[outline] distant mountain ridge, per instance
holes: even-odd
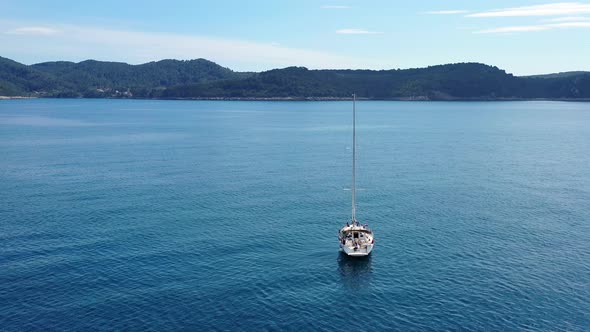
[[[12,60],[0,57],[0,95],[29,95],[45,97],[131,97],[134,91],[146,93],[145,97],[149,97],[148,92],[157,91],[173,86],[247,77],[250,73],[238,73],[204,59],[188,60],[164,60],[137,65],[130,65],[125,63],[88,60],[77,63],[64,61],[38,63],[30,66],[18,63]],[[37,83],[31,82],[40,79]]]
[[[496,67],[477,63],[459,63],[412,69],[382,70],[312,70],[302,67],[291,67],[256,73],[236,72],[205,59],[187,60],[164,60],[137,65],[130,65],[125,63],[88,60],[77,63],[64,61],[40,63],[28,66],[0,56],[0,96],[112,98],[201,99],[314,99],[348,98],[354,91],[360,98],[375,99],[427,100],[489,100],[522,99],[590,100],[590,72],[575,72],[517,77]]]
[[[548,78],[557,78],[572,77],[581,75],[590,74],[590,72],[588,71],[570,71],[568,72],[563,72],[547,74],[532,75],[526,76],[524,77]]]

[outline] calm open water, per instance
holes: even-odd
[[[340,330],[363,331],[396,330],[547,331],[590,331],[590,103],[526,102],[358,102],[359,220],[370,223],[376,234],[376,247],[369,259],[347,259],[338,254],[337,230],[350,216],[351,103],[347,102],[243,102],[76,100],[0,101],[0,323],[1,331],[38,330]]]

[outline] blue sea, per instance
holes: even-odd
[[[0,331],[184,330],[189,331],[385,331],[590,331],[590,103],[542,102],[401,102],[361,101],[357,103],[358,167],[358,219],[375,230],[376,248],[367,259],[349,259],[338,252],[337,230],[350,219],[351,153],[351,102],[289,102],[72,100],[0,100]]]

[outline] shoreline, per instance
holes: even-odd
[[[0,96],[0,100],[5,100],[22,99],[36,99],[40,97],[19,96]]]
[[[459,102],[457,101],[467,102],[471,101],[476,102],[483,102],[487,101],[491,102],[500,101],[551,101],[574,102],[590,102],[590,98],[452,98],[440,99],[418,98],[409,97],[397,98],[375,98],[357,97],[356,100],[369,101],[397,101],[420,102]],[[126,99],[149,100],[193,100],[216,101],[349,101],[353,99],[349,97],[263,97],[196,97],[194,98],[110,98],[113,99]],[[100,99],[104,98],[96,98]]]
[[[48,97],[36,96],[0,96],[0,100],[44,99],[102,99],[125,100],[164,100],[207,101],[351,101],[350,97],[201,97],[179,98],[118,98],[114,97],[94,98],[75,97],[73,98]],[[568,102],[590,102],[590,98],[450,98],[432,99],[420,96],[417,97],[381,98],[375,98],[357,97],[357,100],[368,101],[396,101],[419,102],[485,102],[518,101],[545,101]]]

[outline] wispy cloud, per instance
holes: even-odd
[[[438,11],[431,11],[425,12],[425,14],[434,15],[450,15],[465,14],[470,12],[467,10],[440,10]]]
[[[30,26],[26,27],[21,27],[13,29],[8,30],[4,32],[5,34],[26,35],[37,35],[46,36],[55,34],[59,32],[59,30],[47,27],[33,26]]]
[[[350,9],[351,7],[347,5],[322,5],[321,8],[324,9]]]
[[[342,29],[336,30],[336,33],[339,34],[381,34],[384,32],[375,31],[371,31],[366,29],[362,29],[350,28],[348,29]]]
[[[289,47],[275,43],[192,35],[110,29],[81,25],[55,24],[33,24],[26,22],[0,20],[0,43],[3,55],[13,57],[17,60],[27,58],[36,61],[46,61],[58,59],[77,61],[88,59],[125,61],[131,63],[141,63],[168,58],[183,59],[205,58],[239,70],[261,70],[294,65],[299,65],[311,68],[363,68],[368,63],[367,59],[353,57],[328,51]],[[350,30],[359,33],[375,33],[365,30]],[[373,59],[376,64],[381,60]]]
[[[547,26],[549,26],[553,28],[590,28],[590,22],[567,22],[565,23],[551,24]]]
[[[578,2],[564,2],[562,3],[554,3],[539,5],[517,7],[500,9],[489,11],[481,12],[465,15],[468,17],[514,17],[537,16],[549,16],[568,15],[585,14],[590,13],[590,4]]]
[[[559,17],[561,18],[557,18],[542,20],[545,22],[560,22],[585,21],[590,20],[590,18],[586,17]]]
[[[565,22],[563,23],[546,24],[540,25],[518,26],[504,27],[488,29],[484,30],[476,31],[473,33],[482,34],[499,34],[508,33],[527,32],[531,32],[549,30],[556,29],[579,28],[590,28],[590,22]]]
[[[503,33],[526,32],[532,32],[536,31],[549,30],[550,28],[546,26],[542,25],[538,25],[536,26],[518,26],[504,27],[488,29],[476,31],[474,31],[474,33],[479,34],[493,34]]]

